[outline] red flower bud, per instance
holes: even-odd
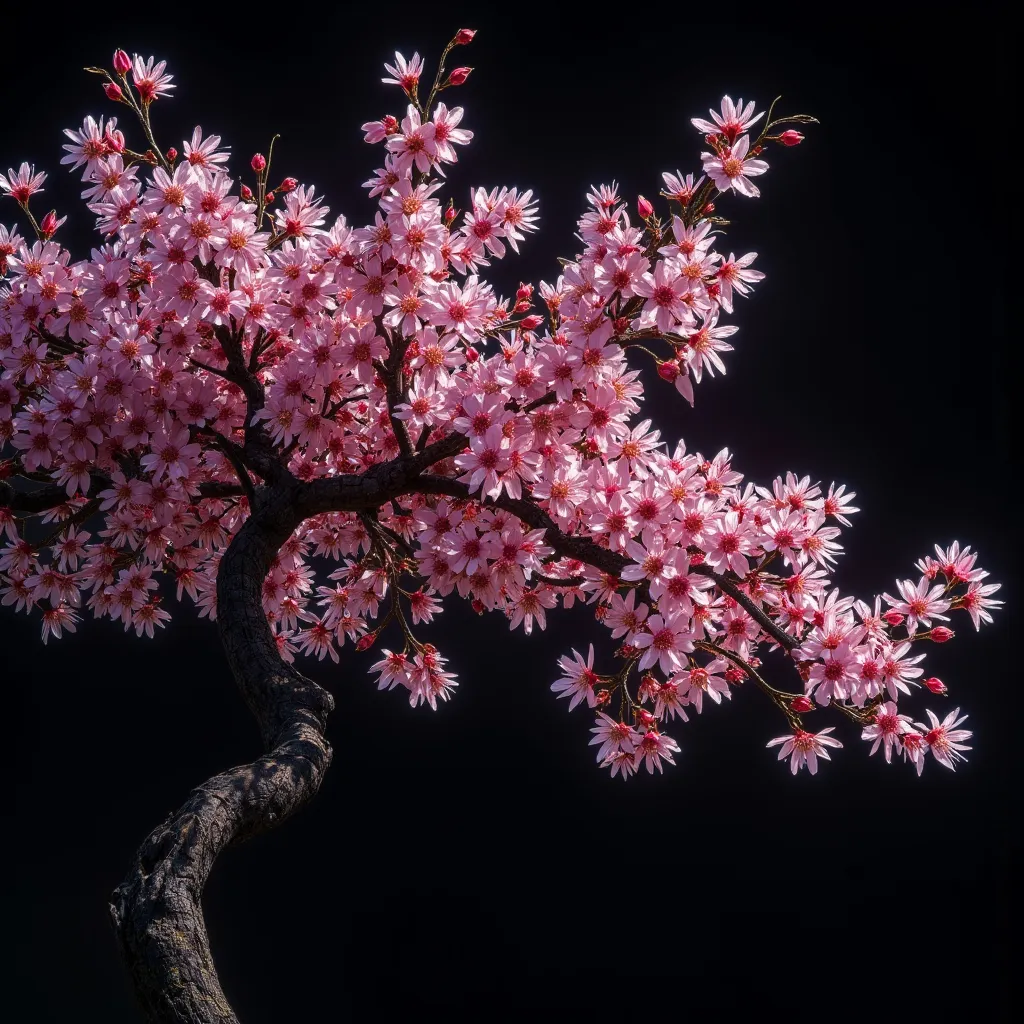
[[[521,284],[517,291],[516,296],[517,300],[526,300],[531,298],[533,293],[533,286],[528,284]]]
[[[378,629],[359,638],[359,639],[356,643],[356,651],[364,651],[372,647],[377,637]]]
[[[118,75],[123,76],[131,69],[132,63],[127,53],[121,49],[117,49],[113,56],[113,66],[115,71]]]
[[[675,381],[678,377],[680,373],[680,368],[677,362],[670,360],[658,363],[657,370],[660,377],[670,383]]]
[[[595,706],[600,707],[606,705],[611,700],[611,692],[607,689],[603,689],[597,692],[595,700]]]
[[[936,626],[931,630],[929,635],[931,640],[938,643],[945,643],[954,637],[955,633],[949,628],[942,626]]]
[[[253,197],[253,193],[249,187],[243,184],[240,189],[240,195],[243,201],[249,202]]]
[[[783,145],[791,147],[798,145],[804,140],[804,136],[800,133],[794,130],[788,130],[779,135],[779,140]]]
[[[731,665],[724,671],[724,677],[727,682],[733,685],[740,683],[744,680],[745,676],[744,672],[735,666]]]
[[[790,701],[790,706],[793,711],[799,713],[809,712],[813,706],[812,702],[807,696],[799,696]]]
[[[286,177],[280,184],[279,189],[284,192],[289,192],[293,190],[297,187],[298,183],[297,179],[290,177]]]
[[[702,211],[703,214],[708,215],[715,211],[715,206],[713,202],[708,202],[704,207]]]
[[[266,194],[265,199],[265,204],[268,205],[272,204],[276,198],[275,192],[271,191]]]
[[[445,212],[444,218],[446,223],[450,224],[457,217],[457,212],[453,205],[449,204]]]
[[[398,133],[399,129],[399,121],[392,115],[386,115],[381,122],[384,128],[386,134],[390,135]]]
[[[900,613],[894,610],[889,610],[882,617],[885,622],[890,626],[895,627],[903,623],[905,617]]]
[[[544,318],[539,315],[531,315],[524,318],[521,322],[520,326],[522,330],[529,331],[535,330],[538,327],[544,322]]]
[[[108,82],[103,85],[103,89],[108,99],[117,102],[122,100],[122,91],[119,85],[112,82]]]
[[[264,170],[266,166],[266,159],[262,154],[256,153],[251,157],[250,165],[253,171],[258,173]]]
[[[143,156],[143,160],[154,167],[157,163],[157,158],[155,154],[152,149],[148,149]]]
[[[447,84],[453,86],[461,86],[467,79],[474,68],[468,67],[459,67],[452,71],[449,76]]]
[[[467,362],[471,364],[476,362],[479,358],[479,352],[471,346],[467,346],[465,354]]]
[[[653,728],[656,724],[656,720],[653,714],[641,708],[636,714],[640,724],[647,728]]]
[[[944,683],[938,677],[931,677],[923,680],[923,685],[932,693],[938,695],[946,695],[948,691]]]
[[[44,216],[40,224],[40,231],[45,239],[49,239],[56,231],[59,225],[55,211],[51,211]]]
[[[646,220],[652,216],[654,212],[653,205],[643,195],[639,195],[637,199],[637,212],[641,219]]]
[[[475,35],[477,30],[462,28],[457,33],[454,40],[456,45],[465,45],[472,41]]]
[[[166,157],[168,161],[173,162],[178,158],[178,150],[174,147],[169,147],[166,152]]]

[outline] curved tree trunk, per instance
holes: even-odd
[[[230,845],[277,826],[315,795],[333,756],[324,736],[325,719],[334,706],[329,693],[282,661],[262,607],[262,585],[275,554],[303,517],[297,511],[293,487],[260,490],[258,505],[232,541],[221,560],[217,584],[217,610],[220,635],[236,682],[258,722],[267,754],[255,761],[215,776],[196,788],[182,807],[151,833],[139,850],[129,875],[113,894],[110,909],[121,949],[141,1004],[149,1020],[163,1024],[238,1024],[222,990],[213,963],[201,908],[202,890],[218,853]]]

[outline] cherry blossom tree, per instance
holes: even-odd
[[[704,374],[724,373],[736,305],[762,280],[754,252],[738,255],[724,244],[729,221],[816,121],[724,97],[708,119],[694,118],[700,171],[665,171],[646,197],[621,197],[615,184],[593,186],[578,224],[579,251],[550,278],[501,299],[484,275],[493,262],[517,254],[538,228],[538,205],[528,188],[475,187],[459,203],[447,197],[445,168],[459,162],[474,133],[440,95],[465,83],[473,69],[446,65],[475,34],[461,29],[444,50],[430,86],[420,54],[385,65],[395,111],[362,126],[379,164],[364,185],[380,206],[371,224],[354,228],[295,178],[272,176],[274,141],[235,179],[220,138],[197,129],[179,150],[159,144],[151,114],[175,89],[164,62],[116,51],[110,69],[93,68],[108,99],[138,123],[129,133],[116,116],[91,117],[67,135],[62,162],[80,174],[101,241],[78,262],[56,239],[64,218],[34,213],[47,176],[26,162],[0,176],[0,190],[20,208],[22,225],[0,226],[0,592],[4,606],[39,616],[44,644],[98,615],[151,638],[187,599],[215,623],[237,684],[262,731],[264,756],[207,780],[145,840],[110,909],[140,1001],[152,1021],[236,1021],[215,973],[199,901],[208,873],[223,848],[276,826],[315,796],[332,757],[323,732],[334,698],[295,666],[299,657],[340,662],[341,647],[363,652],[378,686],[436,710],[458,687],[448,656],[416,635],[454,593],[529,635],[560,608],[585,603],[610,633],[608,646],[562,656],[552,693],[590,711],[597,764],[622,780],[673,765],[682,724],[712,705],[758,689],[785,731],[765,741],[796,772],[841,749],[834,720],[851,720],[870,750],[922,772],[931,760],[951,770],[970,748],[960,712],[905,711],[911,697],[947,693],[922,665],[928,644],[950,641],[954,614],[978,629],[1001,603],[970,546],[938,545],[888,591],[865,600],[842,594],[832,579],[856,495],[791,472],[763,485],[745,482],[729,451],[694,453],[641,417],[645,384],[674,390],[691,405]]]

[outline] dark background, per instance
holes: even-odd
[[[327,732],[337,756],[317,801],[284,828],[225,854],[213,871],[204,906],[224,989],[246,1023],[393,1019],[417,1012],[470,1021],[546,1016],[799,1014],[834,1019],[999,1019],[1009,1012],[1017,915],[1008,886],[1019,850],[1019,671],[1009,660],[1020,604],[1016,550],[1020,473],[1007,434],[1017,387],[1007,332],[1007,284],[1017,236],[1016,101],[1008,83],[1006,36],[994,5],[974,4],[927,15],[890,4],[830,8],[828,15],[776,4],[764,15],[724,5],[582,6],[570,22],[554,19],[552,5],[520,6],[501,16],[453,6],[414,13],[383,4],[358,12],[282,8],[260,24],[220,9],[140,8],[127,27],[100,27],[100,11],[72,21],[18,7],[6,13],[4,168],[25,159],[51,172],[45,198],[73,216],[62,236],[82,256],[92,239],[77,180],[59,168],[61,129],[111,108],[83,64],[108,64],[115,45],[168,59],[179,89],[154,107],[158,138],[179,145],[195,123],[225,136],[239,173],[278,130],[275,168],[325,191],[332,209],[364,224],[373,210],[361,187],[382,156],[361,143],[360,123],[400,109],[398,91],[378,83],[395,49],[425,54],[431,78],[441,46],[464,23],[481,31],[457,57],[477,69],[456,97],[476,138],[450,176],[458,206],[472,184],[532,186],[540,196],[543,230],[492,276],[508,296],[519,279],[553,278],[556,255],[576,252],[572,233],[588,185],[618,178],[626,196],[658,193],[661,170],[699,169],[700,138],[688,123],[727,93],[820,117],[800,149],[771,151],[760,201],[725,200],[736,254],[755,249],[767,278],[731,321],[741,325],[725,379],[704,380],[693,411],[669,388],[652,381],[648,407],[666,437],[709,455],[728,445],[746,476],[763,483],[788,469],[850,484],[860,506],[837,580],[864,598],[892,587],[935,542],[974,544],[1008,606],[980,636],[959,616],[955,642],[932,650],[925,666],[948,682],[951,696],[909,702],[914,714],[963,706],[976,748],[955,775],[930,760],[924,774],[871,757],[849,722],[837,722],[845,748],[814,777],[793,778],[763,745],[785,725],[755,690],[671,730],[684,748],[675,769],[623,783],[598,770],[587,742],[592,718],[550,694],[558,655],[595,639],[604,666],[613,646],[582,610],[551,616],[549,632],[528,639],[453,602],[432,632],[462,684],[437,714],[372,687],[369,653],[306,666],[339,700]],[[107,900],[143,837],[205,777],[258,755],[258,734],[231,682],[212,627],[187,607],[151,642],[107,622],[84,622],[77,635],[42,647],[37,618],[0,617],[13,792],[4,802],[8,890],[7,995],[27,998],[32,1020],[137,1020],[107,917]]]

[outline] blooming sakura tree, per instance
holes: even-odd
[[[578,225],[581,250],[551,279],[502,300],[481,275],[538,229],[533,192],[506,187],[473,188],[459,210],[445,195],[445,166],[456,164],[473,134],[440,95],[464,83],[472,69],[445,64],[475,33],[462,29],[446,47],[429,90],[419,54],[386,65],[396,111],[362,127],[381,164],[365,184],[380,206],[371,225],[353,228],[296,179],[271,177],[273,145],[236,181],[219,137],[196,130],[180,151],[159,146],[150,114],[175,88],[164,63],[117,51],[103,76],[105,96],[137,117],[143,141],[135,149],[114,118],[89,118],[68,136],[63,163],[81,174],[102,241],[77,263],[56,239],[64,218],[30,209],[47,176],[27,164],[0,176],[0,190],[18,204],[33,241],[0,223],[0,592],[4,606],[40,615],[43,643],[98,615],[152,637],[186,598],[216,623],[237,684],[261,727],[265,755],[209,780],[145,840],[110,909],[141,1003],[153,1021],[236,1021],[217,981],[200,907],[202,887],[221,849],[277,825],[315,795],[332,757],[323,732],[334,698],[295,667],[298,656],[340,662],[340,647],[365,652],[380,689],[402,688],[412,705],[436,709],[458,686],[447,657],[416,635],[455,593],[528,634],[560,605],[587,604],[611,636],[606,650],[564,655],[552,691],[592,713],[597,763],[623,779],[673,763],[683,722],[740,691],[759,689],[782,717],[782,734],[766,742],[796,772],[841,747],[834,722],[849,718],[871,750],[923,770],[930,759],[952,770],[968,748],[960,712],[905,711],[916,690],[943,697],[947,687],[922,667],[926,645],[950,640],[952,613],[966,613],[976,630],[1000,604],[969,546],[937,546],[888,592],[863,601],[840,593],[832,579],[855,494],[789,472],[764,486],[744,482],[727,449],[709,457],[668,442],[640,414],[646,366],[652,386],[674,388],[690,405],[703,375],[725,370],[735,304],[762,279],[754,255],[727,251],[719,203],[755,199],[771,153],[800,144],[811,117],[774,115],[730,98],[694,125],[703,141],[702,174],[664,172],[657,201],[625,202],[614,184],[593,187]]]

